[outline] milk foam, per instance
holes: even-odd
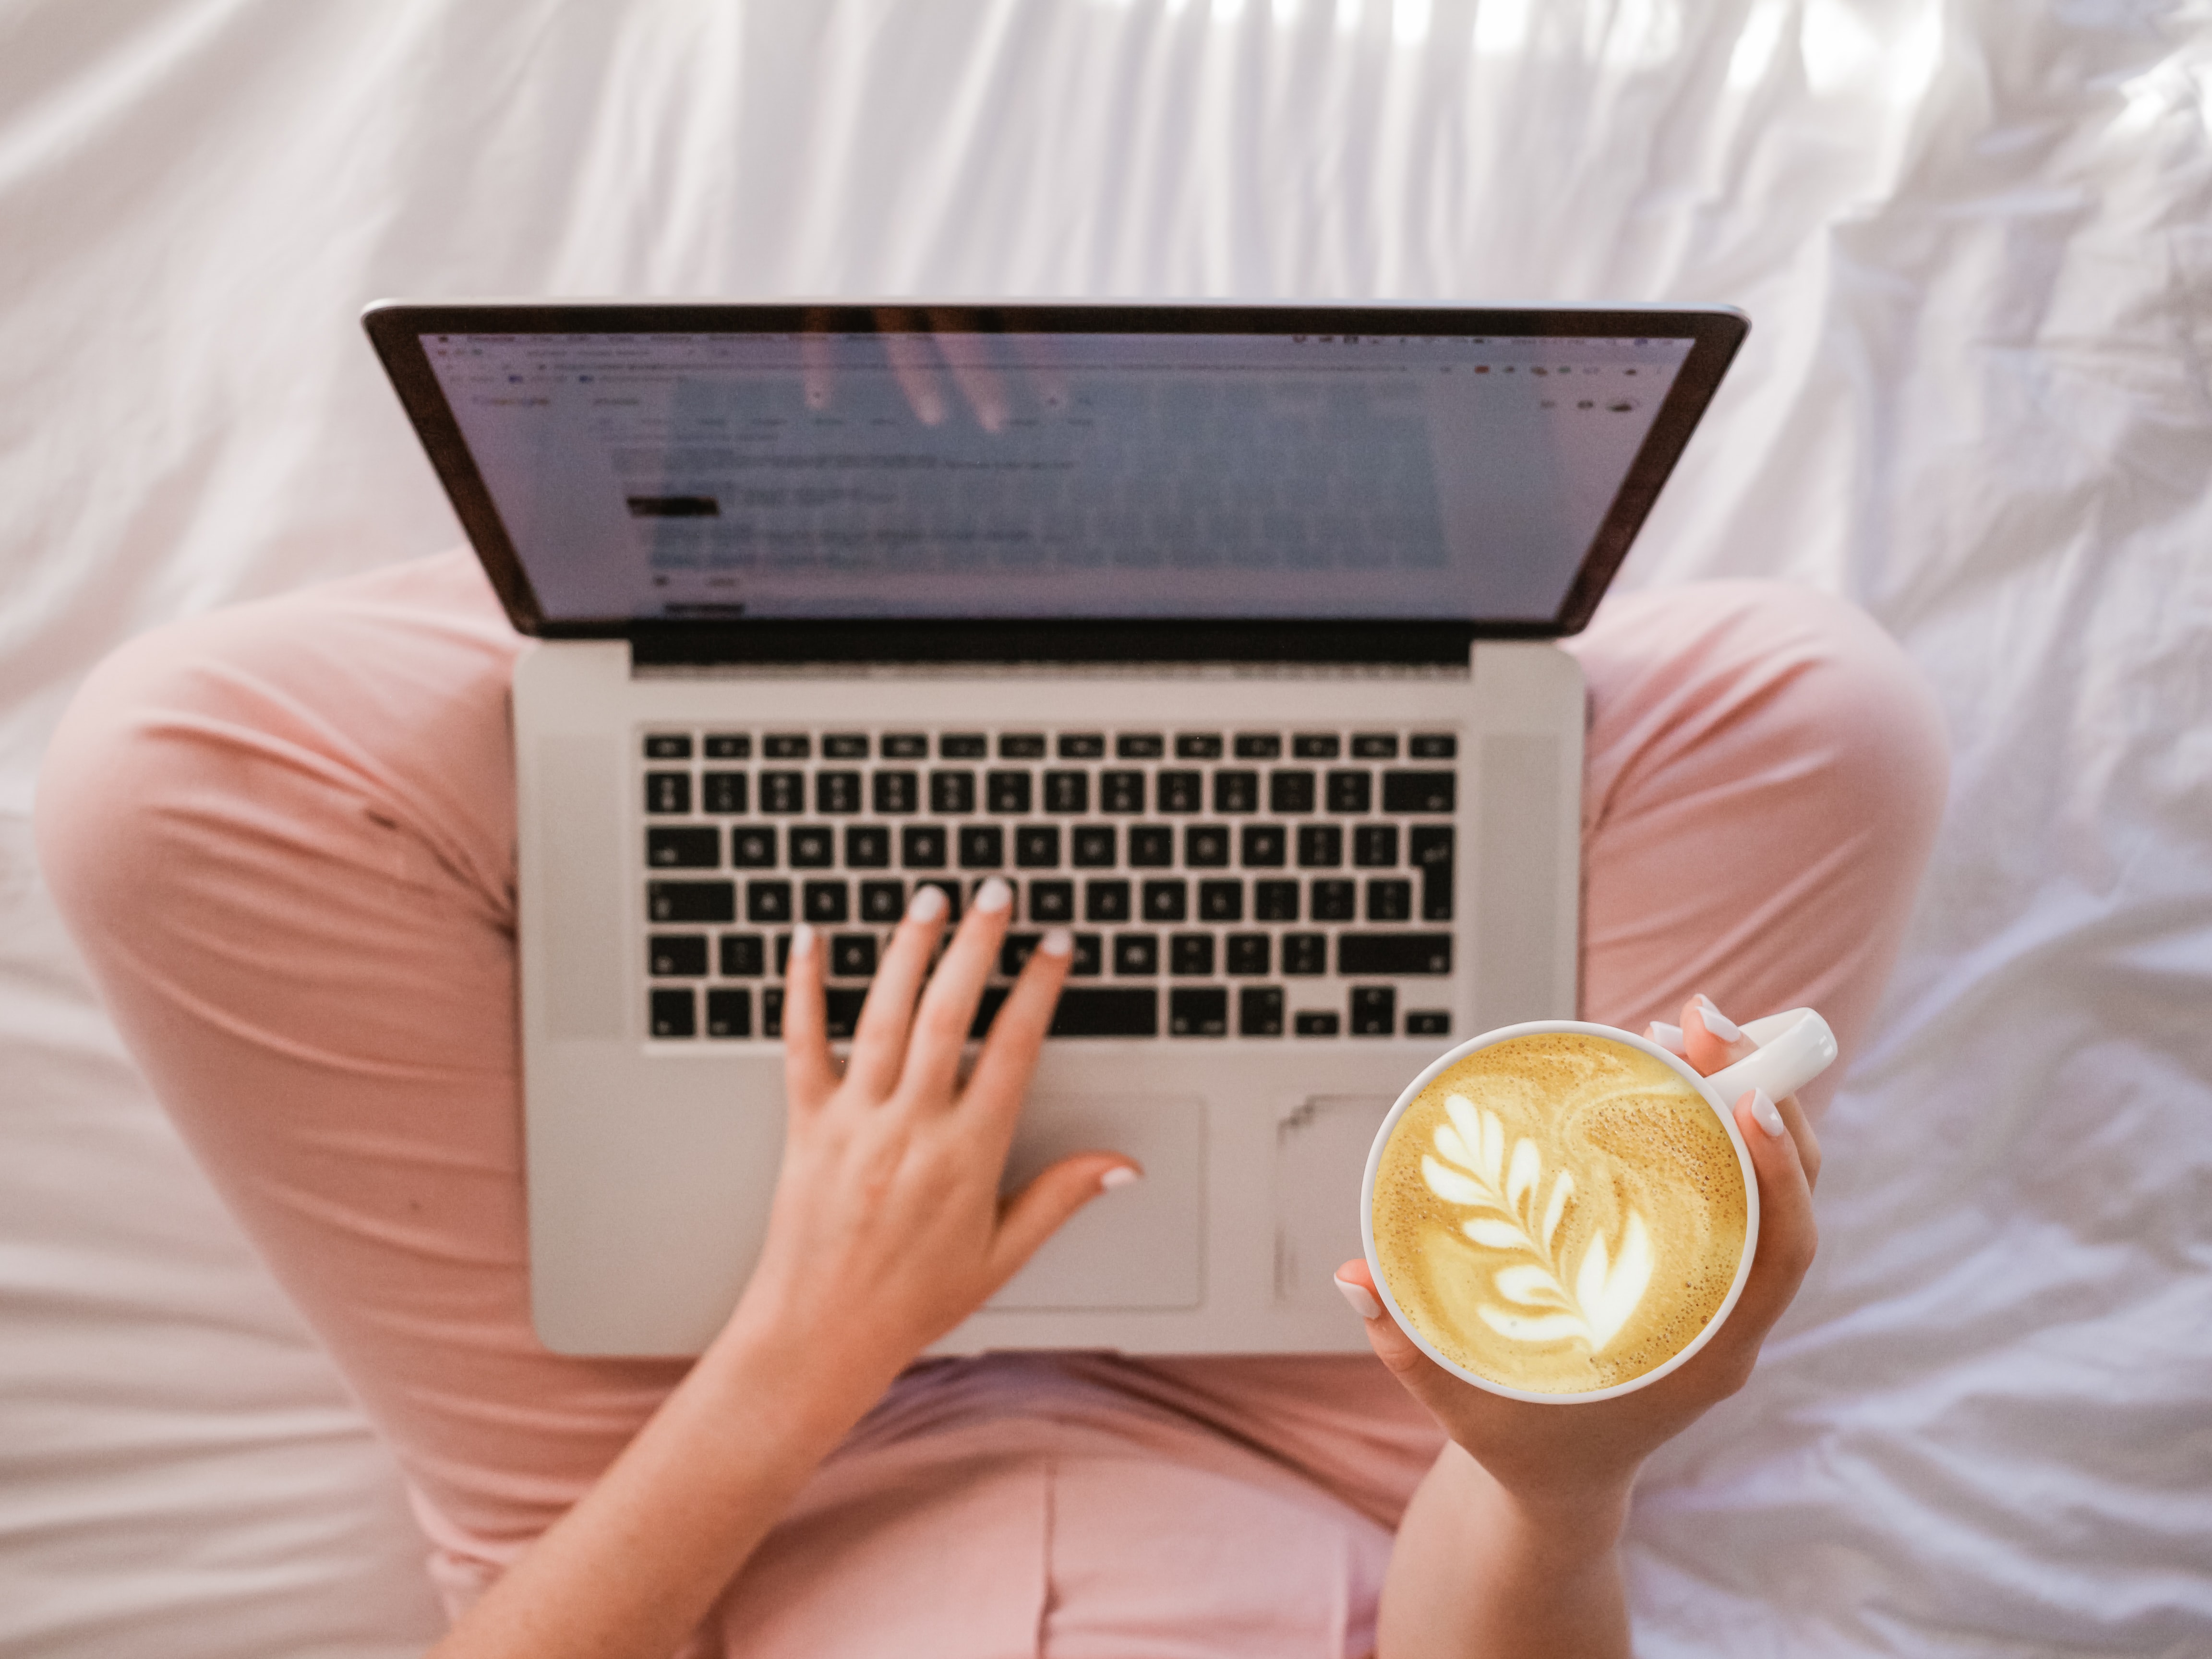
[[[1747,1204],[1733,1144],[1702,1097],[1662,1062],[1625,1044],[1580,1034],[1558,1033],[1511,1040],[1476,1053],[1434,1081],[1400,1119],[1378,1170],[1374,1218],[1377,1252],[1395,1298],[1436,1348],[1473,1372],[1530,1392],[1580,1393],[1625,1382],[1663,1363],[1694,1339],[1728,1295],[1747,1233]]]

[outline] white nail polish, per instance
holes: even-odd
[[[1680,1026],[1654,1021],[1649,1026],[1645,1034],[1649,1039],[1679,1057],[1687,1058],[1683,1033]]]
[[[1707,999],[1700,995],[1698,1001],[1703,1022],[1708,1032],[1724,1042],[1732,1042],[1741,1039],[1742,1033],[1740,1027],[1724,1015]]]
[[[1059,957],[1072,957],[1074,942],[1072,932],[1065,927],[1056,927],[1047,932],[1036,947],[1042,954]]]
[[[1780,1139],[1786,1133],[1786,1124],[1776,1104],[1763,1090],[1753,1091],[1751,1110],[1753,1118],[1764,1133],[1771,1138]]]
[[[909,920],[924,922],[936,920],[945,913],[947,906],[946,896],[941,888],[933,884],[925,884],[918,887],[909,903],[907,913]]]
[[[1131,1166],[1123,1165],[1113,1168],[1100,1177],[1099,1185],[1102,1190],[1109,1191],[1132,1184],[1141,1178],[1140,1172]]]
[[[792,933],[788,951],[788,959],[794,960],[807,956],[815,948],[816,934],[814,928],[807,923],[800,922],[795,926]]]
[[[983,912],[998,912],[1010,908],[1012,898],[1012,888],[1001,878],[994,877],[984,881],[977,890],[973,901],[973,908]]]
[[[1365,1286],[1336,1277],[1334,1282],[1354,1312],[1364,1320],[1373,1320],[1382,1316],[1384,1310],[1376,1297]]]

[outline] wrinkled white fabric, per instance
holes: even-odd
[[[1022,295],[1725,300],[1753,314],[1753,337],[1631,560],[1625,582],[1778,573],[1851,595],[1894,631],[1942,690],[1957,748],[1953,809],[1884,1023],[1827,1120],[1822,1261],[1752,1388],[1662,1455],[1642,1490],[1628,1553],[1641,1647],[1650,1655],[2175,1653],[2212,1651],[2212,12],[2199,0],[2023,6],[2012,0],[839,0],[836,3],[173,0],[125,9],[15,0],[0,7],[0,1652],[400,1655],[435,1628],[412,1534],[377,1449],[173,1142],[100,1018],[30,869],[24,821],[38,752],[72,684],[107,647],[156,620],[448,544],[453,523],[352,319],[378,295]]]

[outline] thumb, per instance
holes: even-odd
[[[992,1282],[1000,1285],[1019,1269],[1042,1244],[1079,1209],[1103,1192],[1142,1176],[1142,1170],[1121,1153],[1101,1152],[1073,1154],[1042,1170],[1003,1206],[988,1263]]]
[[[1376,1355],[1412,1396],[1445,1422],[1444,1410],[1467,1387],[1435,1364],[1389,1313],[1376,1289],[1370,1267],[1364,1258],[1345,1263],[1334,1274],[1337,1285],[1364,1322],[1367,1337]],[[1365,1311],[1370,1306],[1376,1310],[1371,1316]]]

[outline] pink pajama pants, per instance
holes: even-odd
[[[580,1494],[672,1384],[676,1364],[556,1357],[537,1344],[527,1316],[514,987],[514,793],[507,684],[519,645],[471,560],[454,553],[193,619],[137,640],[94,674],[53,740],[37,799],[41,861],[125,1039],[194,1152],[390,1441],[434,1544],[433,1569],[458,1607]],[[1434,1429],[1368,1358],[1143,1360],[1088,1354],[931,1363],[914,1369],[828,1465],[728,1591],[699,1652],[1144,1655],[1364,1652],[1391,1526],[1440,1443]],[[1592,694],[1585,804],[1584,1012],[1636,1030],[1701,989],[1739,1019],[1802,1003],[1822,1008],[1851,1056],[1894,957],[1943,802],[1945,748],[1931,701],[1897,648],[1857,611],[1807,590],[1729,582],[1615,599],[1575,641]]]

